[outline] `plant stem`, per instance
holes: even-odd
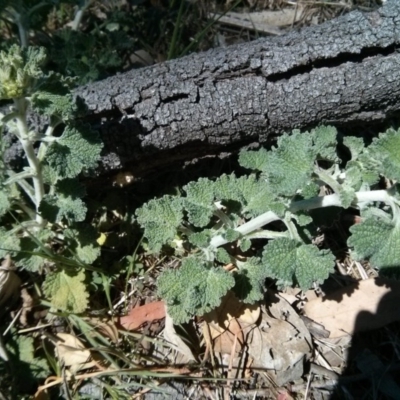
[[[288,237],[288,233],[286,232],[282,232],[266,230],[262,230],[260,231],[256,231],[245,236],[245,239],[271,239],[282,238],[286,238]]]
[[[18,28],[20,40],[21,47],[27,47],[28,45],[28,36],[26,28],[23,22],[23,16],[18,12],[14,12],[13,15],[14,21]]]
[[[29,137],[29,130],[27,124],[27,102],[25,98],[14,99],[14,104],[16,108],[16,122],[19,134],[19,138],[33,175],[32,178],[33,183],[36,213],[36,222],[41,226],[45,223],[38,211],[41,202],[45,193],[40,163],[35,153],[32,142]]]
[[[80,8],[79,8],[76,13],[75,16],[74,21],[73,21],[71,29],[74,31],[77,31],[81,22],[84,13],[84,9]]]
[[[338,193],[325,196],[321,196],[295,202],[289,207],[289,211],[293,213],[303,210],[310,210],[318,208],[323,208],[333,206],[341,207],[341,201]],[[271,211],[268,211],[249,221],[235,229],[244,236],[252,233],[272,222],[281,219],[280,217]],[[391,205],[393,204],[393,199],[389,190],[361,191],[355,193],[356,203],[372,202],[382,202]],[[221,235],[217,235],[210,240],[210,248],[217,248],[229,242]]]
[[[341,185],[340,187],[340,185],[334,178],[322,170],[315,168],[314,171],[316,173],[320,180],[331,187],[335,193],[339,193]]]
[[[310,210],[318,208],[323,208],[333,206],[341,207],[341,201],[339,195],[335,193],[330,195],[316,197],[309,199],[299,201],[292,203],[290,207],[290,211],[294,213],[301,210]],[[371,202],[382,202],[386,204],[391,204],[392,198],[388,190],[375,190],[373,191],[364,191],[356,192],[355,195],[356,203]]]
[[[267,224],[280,219],[274,212],[268,211],[242,225],[235,229],[244,236],[255,231],[259,229],[263,226]],[[213,237],[210,243],[210,247],[217,248],[229,242],[221,235],[216,235],[218,236]]]
[[[24,179],[18,179],[14,182],[17,184],[21,187],[21,188],[28,196],[31,200],[34,205],[35,203],[35,199],[34,190],[32,186]],[[17,174],[12,171],[8,170],[7,171],[7,175],[10,176],[10,180]]]
[[[17,200],[16,203],[19,207],[20,208],[29,216],[32,220],[35,219],[36,213],[29,207],[21,201]]]

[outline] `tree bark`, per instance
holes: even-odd
[[[332,124],[339,127],[383,121],[400,111],[400,56],[398,49],[400,42],[400,4],[395,0],[388,2],[378,10],[369,13],[353,12],[319,26],[309,27],[280,37],[264,38],[253,42],[215,49],[138,70],[133,70],[77,89],[75,93],[86,101],[90,111],[85,120],[100,130],[105,146],[99,173],[128,169],[136,176],[142,176],[155,169],[164,168],[174,162],[232,150],[253,142],[264,143],[270,138],[295,128],[306,129],[322,124]]]

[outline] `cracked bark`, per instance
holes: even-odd
[[[264,143],[270,138],[295,128],[306,129],[322,124],[331,124],[341,127],[384,121],[400,112],[400,5],[395,1],[389,1],[382,8],[370,13],[353,12],[319,26],[311,27],[279,37],[265,38],[249,43],[216,49],[115,76],[77,89],[76,93],[87,102],[90,112],[85,120],[101,132],[105,147],[99,173],[113,172],[120,169],[129,169],[135,176],[143,176],[157,168],[164,168],[173,163],[220,152],[228,152],[254,142]]]

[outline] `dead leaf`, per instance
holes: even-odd
[[[21,283],[20,279],[13,270],[14,270],[11,259],[8,255],[2,262],[0,268],[0,306],[2,306],[9,300],[14,301],[18,298],[19,290]],[[1,316],[1,309],[0,314]]]
[[[259,304],[248,305],[242,302],[237,299],[233,292],[229,291],[223,298],[220,306],[204,316],[204,319],[208,322],[220,327],[221,334],[229,325],[229,321],[233,318],[236,318],[240,323],[243,328],[249,325],[256,323],[260,316],[261,312]]]
[[[236,342],[234,352],[238,353],[241,349],[244,343],[244,331],[256,323],[260,316],[260,307],[258,304],[252,305],[245,304],[237,299],[233,292],[229,292],[224,297],[219,307],[204,316],[205,323],[208,323],[211,337],[214,341],[214,351],[223,354],[231,355],[235,340]]]
[[[229,321],[229,325],[223,333],[216,336],[214,342],[214,351],[222,354],[226,354],[239,353],[242,347],[244,339],[242,329],[238,321],[234,317]],[[215,332],[213,327],[210,327],[212,337]],[[236,347],[233,349],[234,345]]]
[[[280,292],[280,296],[282,297],[291,304],[293,304],[299,300],[299,296],[301,292],[301,290],[300,288],[296,288],[288,287],[282,292]]]
[[[88,321],[91,325],[97,329],[101,334],[107,337],[112,340],[113,343],[118,343],[119,337],[118,329],[117,328],[113,320],[105,320],[107,319],[102,320],[98,318],[90,318]]]
[[[303,374],[303,368],[304,360],[311,358],[311,337],[303,321],[289,303],[280,296],[276,294],[269,294],[269,300],[268,312],[263,312],[261,323],[254,329],[250,331],[246,340],[249,354],[254,360],[253,367],[263,368],[271,370],[271,376],[276,382],[278,386],[282,386],[289,382],[300,378]]]
[[[44,390],[38,390],[32,398],[32,400],[50,400],[50,397],[48,391]]]
[[[351,345],[351,341],[352,337],[349,335],[338,338],[333,338],[315,339],[315,354],[314,361],[320,365],[326,368],[334,368],[337,373],[343,373],[346,366],[346,360],[348,360],[349,352]]]
[[[21,309],[22,311],[20,316],[19,319],[20,324],[25,327],[29,325],[28,320],[29,314],[32,312],[34,304],[35,304],[34,300],[31,295],[27,289],[28,288],[22,288],[21,291],[22,306]]]
[[[212,19],[218,19],[219,23],[230,25],[244,29],[254,30],[265,33],[277,35],[280,35],[284,33],[280,28],[284,28],[297,22],[302,18],[304,7],[300,5],[295,8],[286,8],[275,11],[266,10],[247,13],[230,11],[223,14],[211,13],[207,16]]]
[[[73,373],[77,372],[77,371],[90,368],[96,365],[92,360],[91,354],[89,350],[85,348],[84,344],[76,337],[70,334],[66,333],[58,333],[57,337],[61,340],[56,343],[56,353],[58,358],[61,363],[67,367],[70,367],[70,371]]]
[[[147,322],[151,322],[165,318],[165,305],[163,301],[159,301],[150,303],[134,308],[130,311],[128,315],[119,318],[119,324],[125,329],[129,331],[137,330],[140,326]]]
[[[380,278],[369,279],[364,280],[331,293],[328,298],[317,298],[307,303],[304,308],[305,315],[309,318],[324,326],[324,328],[330,332],[330,338],[342,337],[348,335],[352,335],[357,332],[376,329],[395,321],[400,320],[400,311],[398,307],[400,300],[400,282],[392,280]]]
[[[195,358],[190,348],[182,339],[177,333],[174,327],[172,318],[171,318],[166,311],[165,320],[164,337],[181,356],[176,360],[176,364],[187,364],[188,362],[195,361]]]

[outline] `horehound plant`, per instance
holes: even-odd
[[[84,266],[93,262],[99,256],[99,248],[96,244],[96,230],[84,222],[87,210],[82,198],[86,192],[76,177],[83,171],[94,167],[99,159],[102,146],[98,134],[75,120],[86,109],[70,93],[72,81],[55,73],[45,73],[42,67],[46,58],[45,49],[32,47],[22,48],[15,45],[8,52],[0,51],[0,99],[5,99],[13,102],[8,113],[0,115],[0,129],[9,131],[8,137],[1,133],[0,162],[0,244],[0,258],[10,255],[17,266],[34,272],[42,270],[50,258],[56,267],[49,270],[42,289],[54,307],[80,313],[87,307],[87,293],[84,282],[85,276]],[[20,142],[28,165],[15,172],[3,160],[5,151],[15,138]],[[30,121],[32,112],[41,117],[41,123],[37,126],[46,126],[41,130]],[[51,250],[51,245],[57,238],[59,250],[56,257]]]
[[[346,241],[354,259],[367,259],[385,275],[397,276],[400,263],[400,212],[399,205],[400,155],[400,132],[390,129],[366,147],[362,138],[344,137],[341,144],[342,152],[348,152],[349,158],[345,163],[339,158],[337,132],[334,127],[320,127],[302,134],[297,130],[279,137],[277,145],[270,150],[241,151],[239,159],[241,166],[251,171],[247,176],[223,175],[215,180],[202,178],[185,186],[181,196],[167,196],[152,200],[136,211],[138,220],[144,230],[150,252],[158,253],[166,245],[178,248],[177,255],[182,258],[179,269],[163,271],[158,280],[158,293],[166,302],[169,312],[176,323],[186,322],[193,316],[207,313],[219,305],[223,296],[231,289],[242,302],[253,303],[263,298],[265,278],[275,278],[279,287],[294,285],[307,289],[321,283],[334,271],[335,257],[329,249],[321,249],[311,241],[318,225],[311,210],[329,207],[351,208],[360,213],[361,222],[350,227],[351,237]],[[233,264],[233,271],[229,272],[222,267],[227,264]],[[387,183],[383,188],[378,185],[383,181]]]

